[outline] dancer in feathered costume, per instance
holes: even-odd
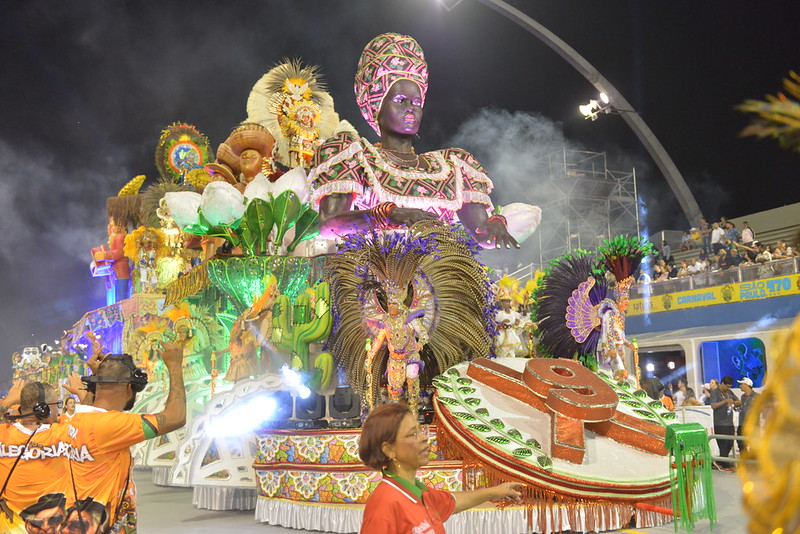
[[[553,262],[545,275],[536,295],[537,301],[534,312],[540,329],[540,348],[544,354],[554,357],[576,357],[592,369],[599,363],[609,365],[616,379],[622,380],[627,377],[624,362],[624,346],[632,348],[636,360],[636,346],[625,338],[625,314],[628,304],[628,293],[633,281],[633,274],[644,256],[652,251],[652,245],[642,239],[619,236],[605,242],[598,249],[599,260],[594,262],[590,253],[583,251],[561,257]],[[606,279],[606,272],[612,273],[616,282],[613,293]]]
[[[598,273],[594,273],[592,254],[583,250],[579,250],[574,253],[563,256],[553,261],[544,276],[535,294],[533,314],[539,327],[540,337],[540,353],[553,357],[578,358],[589,367],[593,367],[594,358],[600,335],[599,329],[600,319],[597,313],[592,313],[606,298],[608,288],[604,277]]]
[[[335,322],[327,347],[347,373],[349,384],[361,394],[368,408],[374,405],[375,395],[379,388],[382,368],[388,367],[390,396],[396,397],[404,379],[411,378],[411,386],[422,362],[440,372],[465,359],[491,355],[494,330],[491,285],[484,268],[474,257],[478,246],[463,229],[435,221],[424,221],[414,225],[408,231],[374,232],[364,235],[352,234],[347,237],[341,252],[329,260],[326,267],[326,279],[330,281]],[[372,346],[365,358],[365,340],[369,340]],[[390,363],[389,358],[404,361]]]

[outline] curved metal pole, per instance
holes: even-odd
[[[477,0],[505,16],[538,38],[562,57],[591,83],[599,91],[608,95],[615,108],[623,110],[634,110],[632,106],[614,86],[594,67],[574,49],[531,17],[501,0]],[[634,111],[619,113],[635,133],[659,168],[673,191],[690,225],[698,224],[702,213],[695,199],[678,169],[662,145],[638,113]]]

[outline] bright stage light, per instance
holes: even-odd
[[[610,100],[607,94],[602,92],[600,94],[599,92],[599,97],[603,104],[609,104],[610,102]]]
[[[287,365],[283,365],[280,370],[282,376],[287,386],[291,388],[296,388],[302,385],[301,376],[298,372],[294,370]]]
[[[674,361],[668,361],[667,366],[670,370],[675,369],[676,364],[675,363]]]
[[[276,411],[277,404],[274,398],[264,395],[259,395],[248,401],[241,403],[229,411],[214,417],[207,425],[205,430],[207,435],[213,438],[222,437],[236,436],[251,432],[273,417]]]
[[[655,365],[652,363],[647,363],[646,366],[646,370],[649,372],[654,372],[655,368]]]
[[[303,383],[301,374],[291,368],[287,365],[283,365],[280,371],[286,385],[289,389],[294,391],[300,399],[307,399],[311,394],[311,390]]]
[[[591,100],[588,104],[581,105],[578,107],[579,111],[584,117],[588,118],[594,115],[595,110],[599,108],[599,103],[595,100]]]

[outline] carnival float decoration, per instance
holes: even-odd
[[[334,109],[333,100],[327,92],[318,67],[303,64],[299,59],[292,59],[278,64],[259,79],[253,87],[247,101],[248,120],[260,124],[268,129],[276,141],[274,153],[275,159],[290,168],[309,168],[316,149],[322,141],[342,131],[355,131],[347,121],[341,121]]]
[[[155,152],[155,164],[161,178],[165,181],[185,185],[189,174],[193,171],[200,169],[210,161],[210,146],[208,138],[193,125],[181,122],[175,122],[162,130]]]
[[[679,457],[664,447],[674,415],[639,389],[636,377],[626,377],[624,350],[636,346],[624,336],[624,320],[630,277],[650,245],[625,236],[608,241],[594,257],[581,251],[561,259],[525,285],[507,278],[494,285],[477,256],[484,248],[523,241],[533,233],[542,215],[538,207],[517,203],[495,208],[490,201],[491,179],[471,153],[454,147],[418,155],[370,143],[336,115],[317,68],[289,59],[270,70],[254,85],[247,103],[248,120],[234,127],[213,156],[208,139],[193,126],[177,122],[163,130],[155,153],[160,179],[139,193],[146,178],[138,176],[107,204],[109,245],[93,251],[95,271],[108,277],[110,287],[133,277],[133,296],[121,284],[105,307],[87,313],[60,340],[59,379],[84,361],[91,336],[99,336],[107,352],[127,352],[152,378],[133,409],[154,412],[166,403],[166,373],[154,347],[165,340],[182,342],[188,407],[186,427],[135,447],[137,465],[152,468],[155,483],[194,488],[195,505],[211,509],[256,509],[256,519],[297,528],[351,532],[359,529],[361,508],[381,478],[357,459],[359,417],[383,401],[406,401],[422,420],[435,414],[437,431],[421,480],[451,491],[470,489],[498,479],[524,482],[525,506],[507,510],[483,509],[455,516],[447,526],[454,532],[472,532],[477,521],[501,532],[599,531],[667,523],[666,507],[712,517],[687,496],[707,491],[708,486],[680,482],[699,477],[700,470],[670,474],[668,461],[695,461],[704,455],[688,430],[667,442],[692,445]],[[410,37],[386,33],[371,42],[361,60],[355,86],[359,107],[373,129],[383,98],[399,74],[427,90],[427,65],[419,45]],[[497,358],[499,299],[523,309],[517,341],[509,356],[548,356]],[[349,392],[348,424],[329,429],[324,400],[337,386]],[[336,227],[337,245],[320,238],[321,226],[360,210],[356,227]],[[345,211],[325,211],[326,194],[353,195]],[[299,408],[307,398],[316,403],[318,424],[300,420]],[[426,213],[413,220],[391,222],[396,208]],[[363,181],[340,186],[357,166]],[[401,71],[387,69],[394,53]],[[47,364],[26,364],[36,373]]]

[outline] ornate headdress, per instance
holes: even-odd
[[[335,111],[332,97],[327,93],[318,67],[304,65],[299,59],[283,60],[279,65],[271,69],[253,86],[247,102],[248,120],[267,127],[276,140],[275,159],[292,168],[301,164],[307,167],[316,148],[321,141],[335,134],[339,121],[339,116]],[[353,129],[348,124],[347,129]]]
[[[384,280],[382,283],[383,288],[386,295],[387,303],[394,303],[399,305],[403,304],[406,297],[406,290],[400,287],[400,286],[395,280]]]
[[[417,84],[420,89],[423,105],[428,85],[428,70],[422,49],[412,37],[395,33],[385,33],[374,38],[365,47],[358,64],[354,87],[357,104],[364,118],[376,132],[380,134],[377,117],[384,98],[392,85],[399,80],[407,79]]]

